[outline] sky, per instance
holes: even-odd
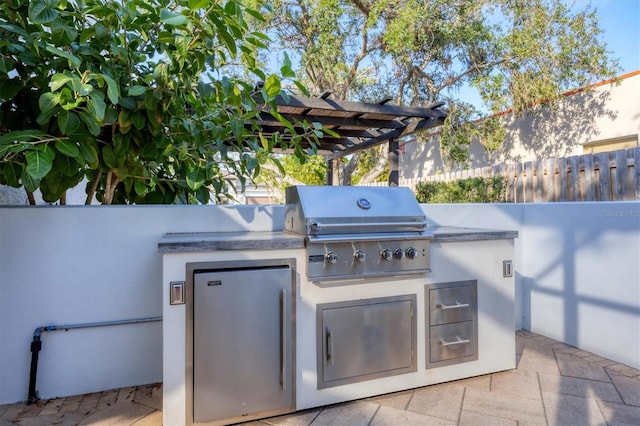
[[[635,71],[640,70],[640,0],[575,0],[575,7],[581,10],[590,5],[596,9],[599,17],[599,23],[604,32],[603,39],[612,53],[612,57],[618,59],[622,70],[620,75]]]
[[[596,10],[596,14],[599,18],[599,26],[603,31],[602,38],[610,52],[610,57],[619,61],[621,71],[616,75],[620,76],[640,70],[640,0],[566,0],[566,4],[573,3],[575,12],[582,11],[589,6]],[[456,96],[468,103],[476,106],[480,111],[489,112],[483,104],[477,89],[468,87],[457,88]]]

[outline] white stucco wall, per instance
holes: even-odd
[[[166,232],[226,231],[283,229],[282,209],[272,207],[148,206],[83,206],[71,207],[40,206],[36,207],[0,207],[0,340],[0,405],[27,399],[32,336],[37,327],[49,325],[64,325],[162,316],[162,258],[157,252],[157,242]],[[72,395],[108,389],[162,381],[162,322],[43,333],[37,379],[37,388],[42,398]]]
[[[516,120],[505,114],[507,122],[507,133],[505,141],[497,150],[489,152],[478,142],[472,143],[469,148],[470,160],[468,166],[472,169],[482,167],[583,154],[583,144],[631,136],[635,136],[637,142],[640,131],[640,71],[624,75],[619,82],[610,82],[594,86],[591,90],[579,91],[573,94],[567,94],[554,109],[543,108],[537,113]],[[400,158],[400,179],[418,179],[433,175],[439,172],[448,172],[457,170],[444,162],[437,141],[427,142],[409,142],[404,144]]]
[[[640,202],[553,203],[450,205],[422,205],[427,216],[433,224],[501,228],[517,227],[520,235],[515,244],[516,298],[516,322],[518,326],[640,369]]]
[[[59,325],[162,316],[162,263],[156,244],[166,232],[209,232],[282,229],[282,206],[139,206],[43,207],[0,207],[0,405],[27,399],[31,340],[35,328],[50,324]],[[618,202],[614,203],[563,203],[508,205],[422,205],[432,225],[464,226],[519,230],[515,246],[517,325],[633,366],[640,366],[640,202]],[[69,395],[162,381],[162,327],[161,323],[144,324],[44,333],[36,388],[44,398]]]

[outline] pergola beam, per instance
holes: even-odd
[[[328,111],[343,111],[352,113],[388,115],[410,117],[434,118],[447,115],[437,110],[445,104],[440,102],[425,107],[419,107],[401,106],[382,104],[374,104],[358,102],[342,101],[338,101],[333,99],[313,98],[301,97],[289,94],[286,98],[282,96],[276,97],[276,102],[279,107],[288,107],[323,110]]]
[[[281,116],[294,124],[298,121],[316,122],[328,127],[344,127],[362,129],[380,128],[395,129],[403,128],[407,125],[397,118],[389,119],[365,119],[349,117],[343,117],[316,115],[298,115],[285,113]],[[258,125],[269,125],[283,127],[281,123],[267,112],[260,113]]]
[[[258,131],[263,135],[270,136],[279,132],[284,139],[294,136],[289,133],[292,128],[284,125],[272,115],[283,117],[291,123],[293,130],[304,137],[302,145],[305,149],[315,144],[319,153],[326,154],[329,172],[327,179],[328,184],[338,184],[339,158],[388,142],[391,162],[390,185],[397,184],[398,166],[398,151],[399,139],[417,132],[442,125],[447,115],[439,109],[445,104],[436,103],[426,107],[413,107],[389,105],[390,98],[382,99],[378,104],[333,100],[328,92],[317,98],[313,98],[290,95],[277,97],[274,103],[263,105],[257,122],[247,123],[247,131]],[[325,132],[321,137],[302,135],[308,127],[317,123],[332,133]],[[275,107],[277,114],[270,113]],[[310,124],[302,126],[305,121]]]
[[[337,151],[328,156],[328,159],[334,159],[343,157],[364,149],[367,149],[379,145],[388,141],[393,138],[398,138],[410,135],[420,130],[439,126],[443,123],[444,119],[435,119],[433,120],[422,120],[414,125],[403,129],[398,129],[387,132],[377,137],[369,139],[340,151]]]

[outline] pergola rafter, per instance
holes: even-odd
[[[327,93],[315,98],[290,95],[285,97],[281,96],[276,99],[277,113],[292,123],[306,122],[319,124],[332,131],[335,135],[325,134],[319,141],[318,148],[320,153],[324,154],[331,165],[337,160],[345,156],[388,142],[391,149],[395,151],[393,157],[397,159],[398,139],[415,133],[442,125],[447,115],[440,109],[444,103],[438,103],[425,107],[408,107],[387,104],[388,99],[378,104],[332,100]],[[285,134],[285,127],[269,113],[270,107],[265,106],[259,118],[258,124],[263,134],[267,135],[279,132]],[[390,185],[397,184],[397,170],[390,170],[390,178],[395,175],[396,182],[390,181]],[[334,173],[329,170],[329,182]]]

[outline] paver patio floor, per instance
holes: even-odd
[[[518,369],[334,405],[248,423],[255,426],[278,425],[496,425],[640,425],[640,371],[534,333],[520,331],[516,332]],[[0,426],[15,425],[120,425],[157,426],[162,424],[162,384],[155,384],[43,401],[29,406],[23,403],[0,406]]]

